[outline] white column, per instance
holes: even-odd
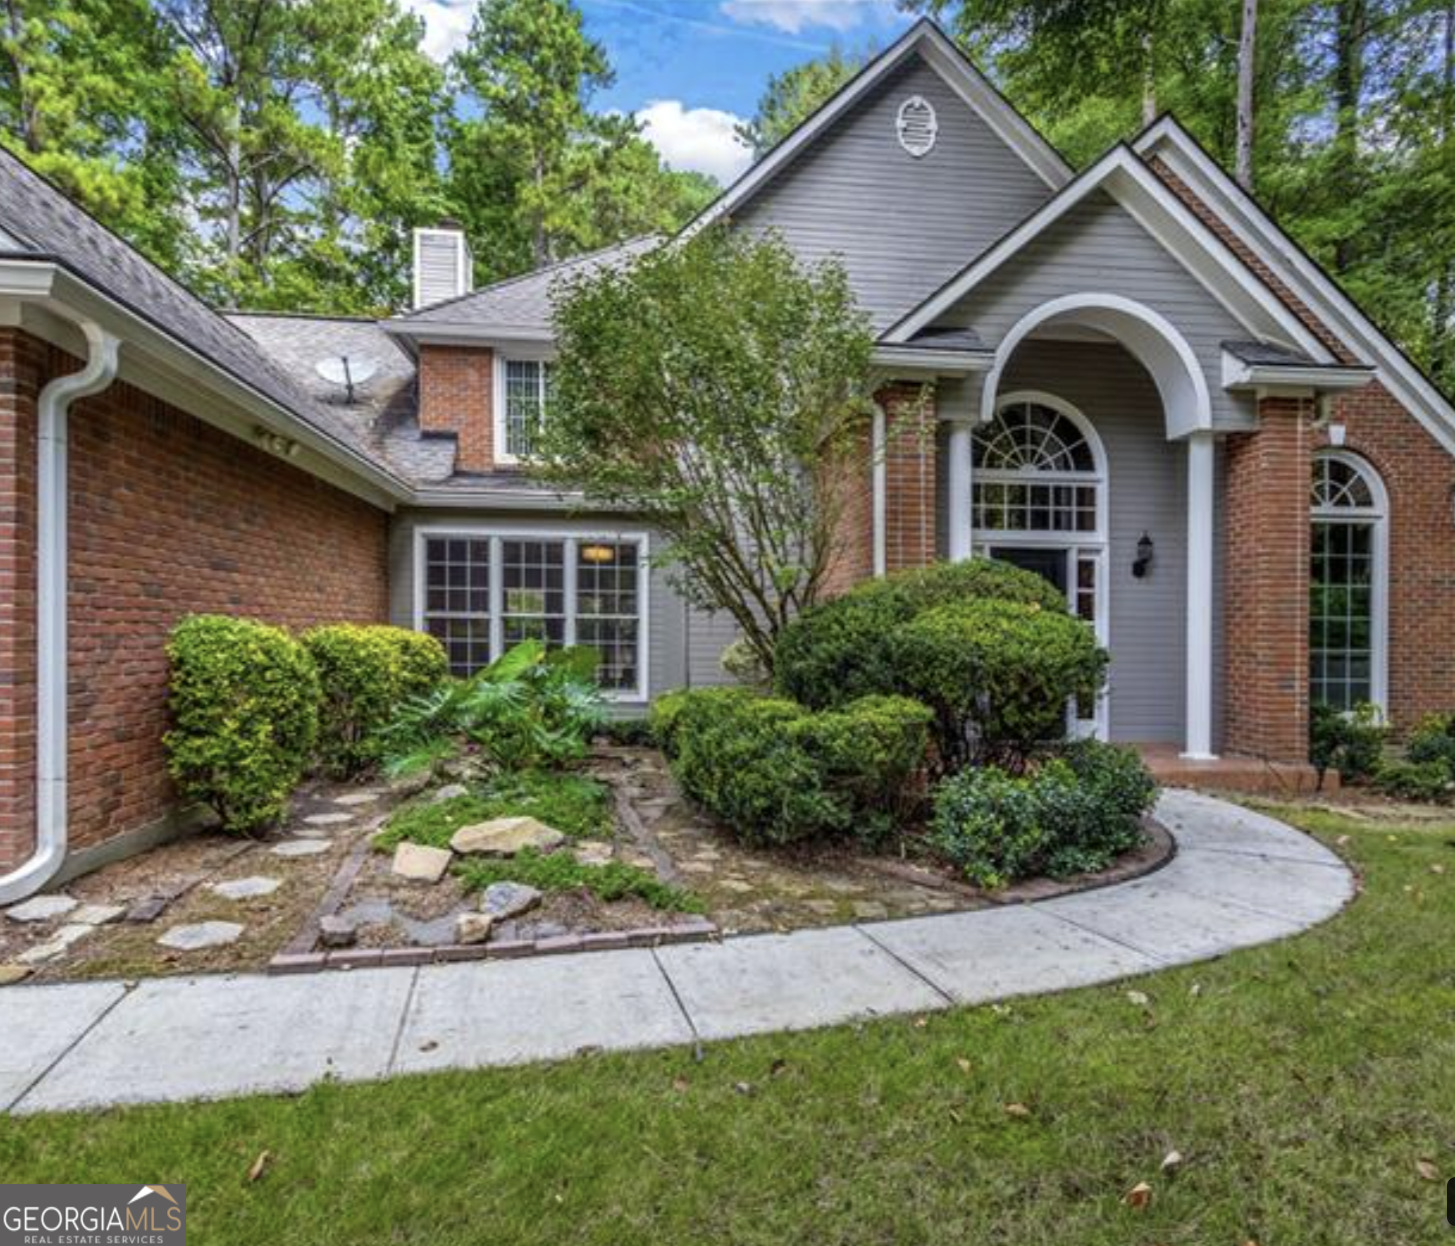
[[[1187,437],[1187,507],[1186,678],[1186,731],[1184,757],[1190,759],[1212,759],[1212,745],[1214,514],[1214,444],[1212,432],[1199,430]]]
[[[876,405],[873,415],[872,430],[872,543],[873,575],[881,578],[887,571],[887,418],[883,409]]]
[[[948,553],[951,561],[960,561],[970,558],[973,552],[972,501],[972,430],[969,422],[961,420],[952,424],[948,444]]]

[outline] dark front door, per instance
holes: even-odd
[[[1068,589],[1068,555],[1066,549],[1049,549],[1033,547],[993,547],[990,552],[992,557],[1009,563],[1042,576],[1064,594]]]

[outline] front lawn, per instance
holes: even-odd
[[[709,1046],[698,1061],[691,1050],[580,1059],[563,1065],[319,1088],[300,1097],[0,1122],[0,1169],[6,1182],[186,1181],[194,1243],[637,1243],[959,1243],[1152,1244],[1414,1243],[1444,1241],[1444,1179],[1455,1173],[1455,826],[1403,828],[1309,812],[1294,818],[1324,836],[1366,873],[1367,891],[1342,918],[1296,940],[1128,983],[1015,1004]],[[1142,1180],[1153,1188],[1149,1207],[1128,1207],[1122,1196]],[[1172,1149],[1185,1157],[1171,1177],[1158,1167]],[[271,1155],[259,1180],[247,1176],[260,1153]]]

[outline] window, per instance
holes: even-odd
[[[1349,453],[1329,452],[1314,458],[1311,493],[1310,630],[1310,699],[1345,712],[1364,702],[1384,705],[1387,556],[1387,506],[1382,484],[1368,463]]]
[[[445,643],[452,674],[468,676],[522,640],[536,638],[552,645],[582,645],[598,653],[598,681],[609,693],[632,698],[646,697],[645,655],[646,537],[485,533],[426,533],[421,536],[420,563],[423,570],[418,625]]]
[[[497,379],[501,394],[497,404],[496,435],[501,461],[512,462],[530,456],[550,391],[551,364],[539,360],[505,359]]]
[[[1002,405],[993,421],[977,429],[972,444],[973,527],[984,532],[1015,532],[1096,533],[1099,527],[1100,474],[1092,445],[1075,420],[1066,412],[1039,400],[1013,399]]]

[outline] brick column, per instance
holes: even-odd
[[[1264,398],[1259,403],[1260,430],[1228,438],[1226,451],[1224,599],[1225,637],[1225,751],[1297,763],[1307,759],[1308,699],[1308,634],[1310,534],[1309,499],[1314,407],[1312,399]]]
[[[35,340],[15,330],[0,330],[0,875],[20,866],[33,851],[35,828],[35,704],[36,685],[35,518],[36,400],[40,385],[41,354]]]
[[[933,390],[916,384],[900,383],[881,390],[877,397],[886,414],[885,476],[886,480],[885,533],[886,572],[926,565],[936,559],[936,497],[937,462],[936,429],[937,409]]]

